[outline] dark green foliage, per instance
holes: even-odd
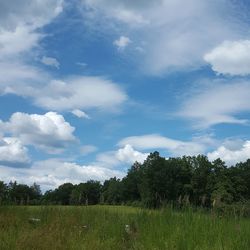
[[[250,198],[250,160],[244,163],[240,163],[233,167],[228,168],[222,160],[218,159],[213,162],[209,161],[206,156],[200,155],[193,157],[172,158],[166,159],[160,156],[158,151],[150,154],[143,164],[134,164],[128,172],[127,176],[121,181],[120,185],[123,190],[123,202],[136,201],[141,202],[147,207],[159,207],[164,204],[170,203],[176,206],[183,206],[190,205],[208,207],[216,206],[217,207],[223,204],[231,204],[235,202],[244,201]]]
[[[8,199],[8,190],[7,186],[4,182],[0,181],[0,205]]]
[[[8,186],[2,182],[0,182],[0,204],[10,204],[19,205],[34,204],[38,204],[40,203],[40,199],[42,195],[41,193],[40,186],[35,183],[31,186],[26,185],[22,184],[17,184],[17,182],[10,182]]]
[[[80,183],[80,184],[75,186],[71,193],[70,198],[70,203],[76,205],[94,205],[99,203],[100,201],[101,190],[101,186],[100,182],[99,182],[91,180],[85,183]]]
[[[117,178],[115,177],[108,180],[106,180],[103,185],[103,194],[104,202],[108,203],[109,204],[120,204],[123,200],[123,184],[119,179],[115,179]]]
[[[0,182],[0,204],[47,204],[76,205],[113,204],[141,204],[146,207],[157,208],[169,203],[176,207],[195,206],[200,206],[208,208],[212,207],[221,209],[226,206],[230,205],[230,209],[235,204],[250,204],[245,202],[250,200],[250,160],[236,164],[235,166],[227,167],[223,161],[219,159],[210,162],[206,156],[200,155],[193,157],[188,156],[167,159],[160,156],[158,152],[152,152],[143,163],[135,162],[128,171],[127,175],[121,180],[115,177],[107,180],[102,184],[100,182],[91,180],[86,182],[75,185],[68,183],[63,184],[54,190],[50,190],[41,195],[40,187],[34,183],[32,186],[10,182],[8,186],[4,182]]]

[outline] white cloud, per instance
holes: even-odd
[[[235,82],[231,83],[217,82],[215,81],[207,86],[203,87],[198,91],[186,99],[183,104],[178,114],[179,115],[192,121],[195,127],[200,128],[206,128],[213,125],[223,123],[245,124],[249,122],[244,119],[238,118],[237,115],[244,112],[250,112],[250,105],[249,101],[250,95],[250,82]]]
[[[117,45],[118,50],[123,50],[132,42],[129,37],[124,36],[119,36],[121,37],[113,42],[113,43],[116,47]]]
[[[10,168],[2,166],[0,167],[1,171],[1,179],[7,182],[11,180],[16,180],[21,183],[31,184],[35,182],[41,186],[43,190],[53,189],[64,183],[69,182],[75,184],[87,181],[91,179],[94,180],[103,181],[110,178],[115,176],[121,179],[126,173],[121,171],[108,169],[103,167],[92,165],[80,165],[76,163],[71,162],[67,162],[57,159],[48,159],[48,160],[37,162],[32,165],[31,168],[15,168]]]
[[[14,31],[4,30],[0,30],[0,59],[7,59],[18,55],[22,52],[26,52],[36,46],[41,37],[41,35],[37,33],[33,32],[31,32],[29,27],[23,26],[17,26]]]
[[[92,13],[93,14],[89,16],[94,18],[100,15],[107,19],[115,18],[117,21],[133,26],[137,27],[139,26],[143,26],[149,23],[149,20],[143,16],[140,12],[140,7],[144,6],[151,6],[155,3],[151,4],[152,1],[139,1],[119,1],[108,0],[110,1],[104,0],[82,0],[82,2]],[[134,8],[137,6],[139,8]]]
[[[121,164],[121,163],[117,158],[115,155],[116,153],[116,151],[109,151],[105,152],[98,154],[96,158],[96,163],[95,161],[94,165],[98,165],[104,167],[111,168],[122,165]]]
[[[185,8],[183,8],[183,0],[128,1],[122,0],[118,1],[102,0],[83,0],[84,19],[89,18],[94,22],[98,21],[99,27],[106,32],[126,32],[133,41],[133,44],[137,47],[143,40],[144,44],[142,49],[147,53],[137,54],[137,62],[147,73],[156,74],[161,74],[176,69],[196,68],[204,64],[203,56],[218,44],[226,40],[230,40],[241,39],[246,36],[248,28],[248,24],[239,19],[234,3],[231,1],[211,1],[189,0],[185,2]]]
[[[137,149],[143,149],[147,150],[158,149],[164,149],[171,153],[172,156],[193,155],[202,154],[207,150],[207,148],[211,143],[211,141],[207,141],[203,140],[199,143],[199,138],[195,138],[191,141],[186,141],[188,142],[177,140],[172,139],[156,134],[148,134],[150,135],[133,136],[122,139],[118,144],[120,146],[124,146],[128,144]]]
[[[242,75],[242,76],[250,74],[250,40],[241,40],[237,41],[225,41],[220,45],[216,47],[211,51],[204,56],[204,60],[211,64],[212,68],[215,72],[223,74],[236,75]]]
[[[250,158],[250,141],[244,141],[246,142],[242,142],[241,145],[236,148],[231,148],[226,145],[223,145],[219,147],[214,151],[211,152],[207,154],[208,158],[212,161],[217,159],[218,158],[219,158],[226,162],[227,165],[230,166],[235,164],[241,162],[245,161]]]
[[[123,90],[117,85],[111,81],[104,79],[100,77],[76,77],[63,81],[52,81],[46,86],[44,88],[34,89],[33,94],[35,97],[34,101],[36,105],[47,109],[58,110],[87,109],[95,108],[98,109],[111,111],[117,109],[121,104],[127,100],[127,96]],[[28,95],[31,93],[25,93]]]
[[[80,154],[84,156],[95,152],[99,149],[95,146],[93,145],[85,145],[81,147],[80,150]]]
[[[11,1],[1,1],[0,6],[0,20],[1,26],[7,29],[12,29],[16,27],[19,23],[23,24],[28,25],[35,28],[43,26],[48,23],[62,11],[63,5],[63,0],[45,0],[41,1],[37,0],[24,0],[21,2],[17,0],[13,0]]]
[[[18,138],[10,137],[5,137],[0,139],[0,165],[3,165],[12,167],[22,167],[27,166],[30,162],[29,156],[28,155],[28,149],[24,146],[23,146],[21,142]]]
[[[47,24],[62,11],[63,0],[49,0],[39,1],[25,0],[21,2],[16,0],[12,1],[1,1],[0,4],[0,59],[6,59],[18,57],[22,52],[26,52],[37,46],[39,41],[43,36],[36,30]]]
[[[32,100],[35,105],[48,110],[63,111],[68,111],[73,110],[74,112],[79,109],[97,109],[112,112],[119,110],[121,106],[128,98],[124,90],[116,83],[101,77],[83,76],[76,76],[62,80],[54,80],[45,72],[34,67],[18,63],[0,63],[0,72],[1,76],[0,83],[0,93],[3,94],[12,93]],[[77,112],[79,116],[79,111],[77,111]]]
[[[104,166],[108,168],[111,168],[119,166],[126,164],[132,164],[137,161],[141,163],[147,158],[148,154],[149,153],[143,153],[135,150],[131,145],[127,144],[126,145],[122,145],[122,147],[115,151],[110,151],[101,153],[97,155],[97,165]]]
[[[126,98],[126,94],[115,84],[100,77],[77,77],[69,79],[70,82],[65,82],[53,80],[52,76],[41,70],[24,62],[24,58],[29,60],[34,47],[38,46],[41,39],[44,35],[38,29],[49,23],[62,11],[63,0],[50,0],[38,1],[24,0],[21,5],[20,2],[15,0],[6,2],[0,1],[0,73],[1,77],[0,82],[0,94],[10,93],[31,99],[39,106],[51,110],[65,110],[79,109],[83,107],[105,109],[109,110],[112,105],[116,106],[123,102]],[[59,67],[59,63],[54,58],[48,57],[43,57],[42,61],[48,65]],[[101,91],[96,94],[95,91]]]
[[[38,69],[32,66],[26,65],[18,61],[8,62],[7,61],[3,62],[0,61],[0,73],[1,77],[0,82],[0,94],[10,93],[22,96],[32,95],[34,91],[33,88],[39,88],[39,85],[49,81],[49,76],[45,72]]]
[[[135,162],[143,163],[145,159],[146,159],[149,154],[148,153],[144,153],[134,150],[132,146],[128,144],[121,148],[117,151],[115,155],[118,160],[122,162],[133,164]]]
[[[63,116],[58,114],[54,112],[49,112],[43,115],[34,114],[18,113],[13,114],[10,119],[9,122],[1,123],[3,130],[19,138],[23,144],[28,145],[33,145],[38,148],[42,149],[49,153],[58,153],[62,151],[68,145],[76,140],[73,134],[75,128],[65,121]]]
[[[60,64],[57,60],[56,58],[43,56],[41,60],[42,63],[48,66],[56,67],[58,70],[60,66]]]
[[[89,115],[82,111],[78,109],[75,109],[70,112],[79,118],[81,118],[90,119]]]

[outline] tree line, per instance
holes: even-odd
[[[160,156],[158,151],[150,154],[143,163],[136,162],[132,165],[123,179],[112,178],[101,183],[97,181],[92,180],[75,185],[71,183],[65,183],[53,190],[49,190],[42,194],[39,185],[35,184],[30,186],[13,182],[7,184],[0,181],[0,204],[50,204],[73,205],[115,204],[138,204],[147,207],[156,208],[169,203],[179,206],[183,206],[187,205],[209,207],[221,204],[233,204],[250,200],[250,159],[244,162],[240,162],[233,166],[227,167],[224,162],[220,159],[210,162],[206,156],[200,155],[191,157],[187,156],[176,158],[165,158]]]

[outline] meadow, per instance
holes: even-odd
[[[195,211],[191,209],[176,211],[170,208],[166,208],[159,210],[153,210],[122,206],[2,206],[0,209],[0,250],[11,249],[25,250],[34,249],[54,250],[59,249],[89,250],[102,249],[115,250],[130,249],[147,250],[162,249],[198,250],[227,249],[250,250],[250,220],[245,218],[233,217],[222,217],[209,212]]]

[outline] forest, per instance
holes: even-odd
[[[150,208],[158,208],[167,204],[171,204],[176,207],[191,206],[208,208],[226,206],[226,205],[249,204],[250,196],[250,159],[244,162],[240,162],[233,166],[226,166],[224,162],[220,159],[210,162],[206,156],[200,155],[191,157],[187,156],[176,158],[165,158],[160,156],[158,152],[152,152],[142,164],[136,162],[132,165],[123,179],[112,178],[103,182],[92,180],[75,185],[71,183],[65,183],[53,190],[49,190],[42,194],[40,186],[35,183],[30,186],[15,182],[5,183],[0,180],[0,204],[5,205],[93,205],[97,204],[128,205],[140,206]]]

